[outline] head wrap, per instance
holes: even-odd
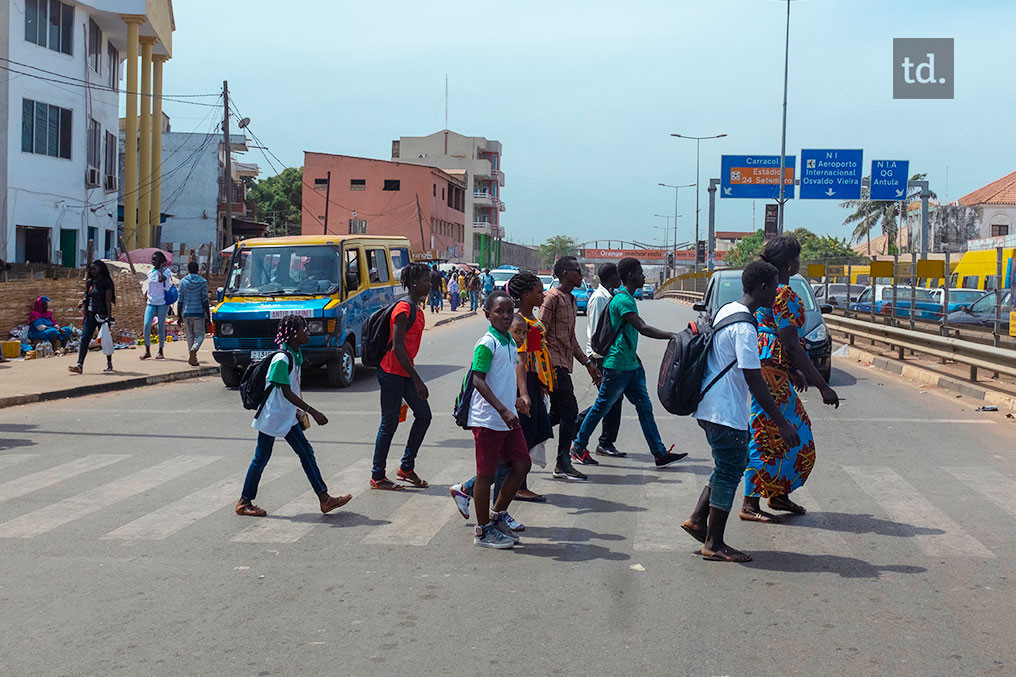
[[[50,301],[49,297],[43,296],[39,296],[35,301],[33,305],[33,309],[30,313],[28,323],[30,324],[39,319],[47,319],[53,321],[52,311],[47,309],[43,311],[43,304]]]

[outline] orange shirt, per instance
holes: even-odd
[[[419,350],[425,325],[425,313],[418,308],[413,326],[406,326],[405,347],[411,363],[415,364],[414,360]],[[389,350],[382,359],[380,366],[385,372],[406,377],[410,376],[402,367],[395,355],[394,350]],[[401,315],[408,315],[411,309],[410,302],[405,300],[398,303],[392,313],[390,333],[394,341],[396,318]]]

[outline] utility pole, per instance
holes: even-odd
[[[225,241],[223,248],[233,245],[232,220],[232,167],[230,145],[229,118],[230,120],[229,105],[228,82],[224,80],[223,85],[224,116],[223,121],[224,159],[223,191],[225,198],[225,218],[224,231]]]
[[[784,176],[785,168],[786,152],[787,91],[788,87],[789,51],[790,7],[791,0],[787,0],[786,38],[785,47],[785,63],[782,120],[781,149],[779,176],[778,178],[779,184],[778,213],[777,234],[782,235],[784,231],[784,213],[786,200],[785,195],[785,180]]]
[[[421,251],[427,251],[427,245],[425,239],[423,226],[422,219],[422,211],[420,206],[419,197],[418,193],[416,193],[416,207],[419,227],[421,239]]]
[[[326,182],[327,180],[326,189],[326,198],[324,214],[324,234],[328,235],[328,217],[329,213],[330,193],[330,176],[331,172],[329,170],[326,175]]]

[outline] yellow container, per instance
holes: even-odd
[[[12,340],[10,341],[4,341],[0,342],[0,349],[4,358],[18,358],[21,354],[21,341]]]

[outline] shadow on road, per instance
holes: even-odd
[[[346,528],[362,526],[381,526],[389,524],[389,520],[380,520],[371,518],[355,512],[340,512],[324,515],[320,513],[310,512],[291,516],[283,516],[270,514],[260,519],[265,520],[281,520],[298,523],[326,524],[332,527],[341,528]]]
[[[545,495],[550,504],[570,511],[570,514],[581,515],[594,513],[639,512],[647,511],[648,507],[634,506],[589,496],[578,496],[550,493]]]
[[[304,392],[333,392],[339,390],[350,393],[366,393],[378,391],[379,388],[375,369],[369,369],[358,364],[356,368],[352,385],[344,389],[333,388],[328,383],[326,371],[322,368],[305,370],[302,375],[302,384]],[[459,371],[464,371],[464,365],[439,365],[429,364],[417,366],[417,370],[425,382],[437,379],[447,374]]]
[[[533,556],[550,558],[556,561],[573,562],[596,560],[623,561],[631,558],[629,554],[614,551],[607,547],[590,543],[592,541],[622,541],[626,539],[620,534],[599,533],[583,528],[564,529],[553,527],[527,527],[520,547],[513,549],[513,552]],[[529,542],[525,536],[536,538],[557,539],[558,542]]]
[[[938,535],[946,533],[942,529],[923,527],[877,518],[869,514],[857,514],[837,512],[810,512],[802,516],[785,515],[786,524],[801,527],[808,527],[840,532],[856,534],[872,534],[901,537],[911,537],[919,535]]]
[[[6,439],[0,438],[0,450],[4,450],[16,448],[36,445],[37,443],[31,440],[21,439]]]
[[[811,555],[778,551],[755,551],[751,552],[753,560],[742,565],[748,568],[761,570],[794,573],[836,573],[842,578],[879,578],[884,573],[918,574],[926,572],[927,568],[905,565],[875,565],[856,558],[828,555]]]
[[[835,368],[832,368],[830,378],[830,385],[835,387],[856,385],[858,379],[849,373],[843,370]]]

